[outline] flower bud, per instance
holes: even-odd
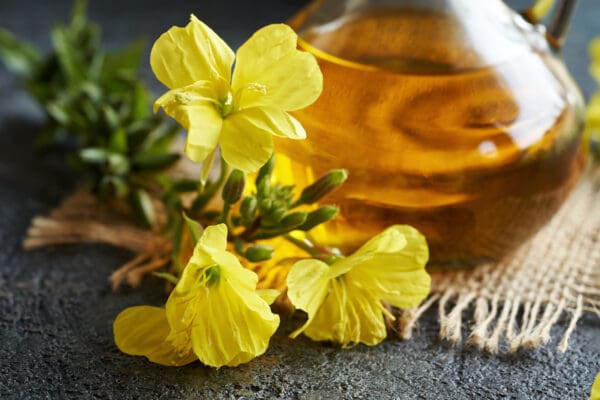
[[[260,183],[264,181],[268,185],[270,182],[270,178],[274,168],[275,162],[275,157],[271,155],[271,158],[262,166],[258,172],[256,177],[256,181],[257,187],[258,187]]]
[[[247,221],[253,220],[256,213],[257,205],[257,200],[255,196],[247,196],[242,202],[240,206],[240,213],[243,219]]]
[[[336,169],[332,170],[304,189],[301,194],[298,203],[303,204],[311,204],[319,200],[337,188],[344,183],[348,176],[347,170],[343,169]]]
[[[336,217],[339,212],[339,208],[335,206],[330,205],[326,205],[319,208],[313,211],[308,214],[306,220],[298,229],[305,231],[307,231],[315,227],[320,224],[324,223]]]
[[[252,262],[258,262],[270,260],[272,258],[274,251],[273,247],[268,245],[255,245],[250,247],[246,250],[244,254],[245,258]]]
[[[240,200],[241,196],[242,196],[245,184],[245,174],[241,171],[236,169],[232,171],[222,190],[222,199],[227,203],[231,204],[235,203]]]
[[[281,220],[280,225],[282,229],[289,230],[295,229],[305,223],[308,215],[307,213],[302,211],[297,211],[299,212],[294,212],[287,215]]]

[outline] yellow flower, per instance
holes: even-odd
[[[322,92],[322,75],[315,58],[311,54],[297,50],[297,36],[289,26],[282,24],[269,25],[259,30],[234,54],[224,41],[202,22],[192,15],[191,22],[184,28],[174,26],[157,40],[151,51],[151,65],[156,77],[171,90],[156,101],[155,108],[161,107],[188,131],[185,153],[194,161],[200,162],[212,156],[219,143],[224,160],[233,167],[246,172],[256,171],[269,159],[273,150],[272,135],[304,140],[306,134],[301,124],[286,112],[303,108],[314,102]]]
[[[600,37],[593,40],[590,45],[590,54],[592,62],[590,68],[591,75],[592,75],[600,85]]]
[[[207,227],[195,248],[194,252],[179,281],[166,303],[166,308],[144,306],[128,308],[119,314],[113,325],[115,341],[120,350],[131,355],[144,355],[152,362],[169,366],[184,365],[198,359],[204,364],[215,367],[234,366],[247,362],[266,351],[270,339],[279,325],[279,317],[271,312],[269,305],[279,293],[272,291],[256,292],[257,275],[244,268],[233,254],[226,251],[227,239],[227,229],[225,225],[221,225]]]
[[[590,400],[600,400],[600,375],[599,373],[596,377],[595,381],[591,390]]]
[[[587,106],[586,115],[586,127],[593,133],[595,133],[595,136],[600,136],[600,91],[591,98]]]
[[[297,262],[290,271],[287,279],[289,299],[295,307],[305,311],[308,315],[308,321],[290,336],[295,337],[302,332],[313,340],[338,342],[344,346],[360,343],[374,345],[382,341],[386,336],[386,328],[383,314],[393,318],[381,302],[402,308],[410,308],[418,305],[429,293],[431,280],[425,269],[429,254],[425,238],[415,229],[409,226],[396,225],[387,229],[370,240],[351,256],[334,261],[331,266],[320,260],[310,259]]]
[[[555,0],[536,0],[533,6],[531,7],[530,11],[534,17],[538,20],[543,18],[549,13],[551,9],[554,5]]]

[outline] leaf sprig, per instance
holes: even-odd
[[[140,77],[139,65],[146,43],[138,40],[119,50],[109,52],[101,48],[101,29],[86,19],[86,0],[77,0],[74,5],[69,25],[58,25],[51,31],[52,51],[45,56],[33,46],[18,39],[8,31],[0,28],[0,57],[7,67],[22,77],[29,92],[44,109],[46,116],[45,126],[37,138],[38,147],[47,150],[62,150],[69,165],[77,172],[85,176],[93,192],[103,199],[126,199],[142,223],[149,227],[155,224],[155,213],[151,203],[149,191],[156,187],[158,174],[177,163],[180,155],[170,150],[179,130],[178,126],[166,122],[163,116],[152,115],[150,105],[152,95]]]

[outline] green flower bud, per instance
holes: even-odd
[[[259,205],[259,210],[260,208],[261,213],[268,213],[271,209],[273,205],[273,201],[272,200],[267,198],[268,199],[262,199],[262,200]]]
[[[299,204],[311,204],[319,200],[337,188],[344,183],[348,176],[347,170],[343,169],[333,169],[310,185],[305,188],[300,195]]]
[[[268,245],[255,245],[250,247],[245,251],[244,255],[249,261],[254,262],[258,262],[270,260],[272,258],[274,251],[273,247]]]
[[[302,211],[297,211],[299,212],[294,212],[287,215],[280,221],[281,228],[288,230],[292,230],[297,228],[305,223],[308,215],[307,213]]]
[[[245,173],[237,169],[232,171],[222,190],[222,199],[227,203],[231,204],[235,203],[239,201],[243,193],[245,184]]]
[[[271,175],[273,171],[275,164],[275,158],[276,157],[272,156],[271,157],[260,169],[255,180],[257,187],[264,181],[268,184],[270,181]]]
[[[336,217],[339,212],[339,208],[335,206],[330,205],[326,205],[319,208],[309,213],[305,221],[298,229],[305,231],[307,231],[311,229]]]
[[[255,196],[249,196],[244,198],[240,206],[240,213],[242,217],[245,221],[249,221],[253,220],[256,213],[257,205],[257,200]]]
[[[269,225],[273,226],[279,224],[282,220],[288,210],[284,207],[275,207],[274,203],[272,203],[272,207],[263,217],[263,223],[268,226]]]

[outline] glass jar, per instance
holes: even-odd
[[[278,179],[302,185],[333,168],[347,168],[350,177],[343,187],[323,200],[341,206],[340,218],[311,233],[321,242],[350,251],[391,224],[411,224],[428,237],[432,267],[467,266],[501,258],[535,233],[559,208],[579,178],[584,167],[585,151],[581,138],[583,127],[583,98],[558,55],[574,1],[561,1],[554,25],[547,30],[531,19],[532,12],[516,13],[499,0],[316,0],[290,21],[299,34],[299,47],[316,55],[324,75],[324,91],[317,103],[294,114],[307,129],[308,139],[302,142],[276,141]]]

